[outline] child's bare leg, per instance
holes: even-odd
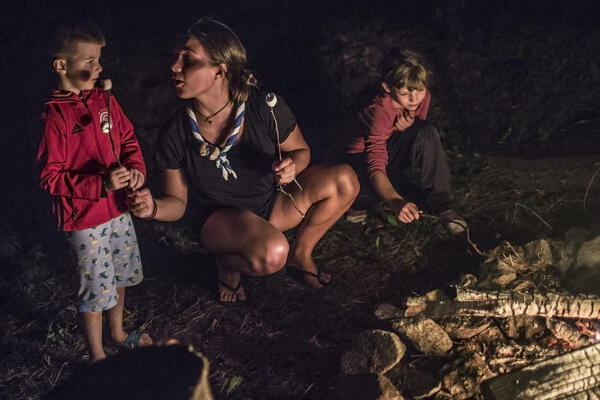
[[[298,178],[304,190],[300,191],[292,185],[287,185],[286,190],[291,190],[295,200],[300,209],[307,213],[303,221],[289,198],[281,194],[277,200],[270,219],[273,224],[283,230],[289,229],[297,224],[301,223],[289,253],[288,260],[290,264],[301,270],[318,274],[318,270],[312,259],[312,253],[317,243],[331,226],[340,218],[351,205],[360,190],[358,180],[352,168],[346,165],[313,165],[303,172]],[[318,277],[307,274],[303,275],[306,283],[314,287],[320,288],[331,280],[331,275],[322,272]]]
[[[106,358],[102,343],[102,312],[80,312],[80,318],[83,326],[84,334],[88,347],[90,355],[90,361],[95,362]]]
[[[113,341],[117,342],[121,342],[125,339],[127,335],[123,328],[123,314],[125,298],[125,287],[117,287],[116,289],[118,297],[117,303],[112,308],[107,311],[107,319]]]
[[[116,289],[118,297],[117,303],[111,309],[107,310],[107,319],[113,341],[117,343],[122,342],[127,338],[127,333],[123,329],[123,315],[125,299],[125,287],[117,287]],[[152,340],[148,334],[142,333],[140,336],[139,346],[148,346],[152,344]]]

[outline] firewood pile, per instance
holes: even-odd
[[[412,398],[417,399],[535,399],[600,398],[600,236],[583,229],[573,229],[567,233],[563,241],[540,239],[518,247],[506,242],[489,252],[476,275],[466,275],[448,290],[434,290],[422,296],[407,298],[405,304],[380,304],[374,314],[382,323],[382,328],[364,331],[349,345],[341,359],[342,374],[334,392],[339,398],[392,399]]]

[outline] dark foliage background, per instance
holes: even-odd
[[[556,214],[568,207],[571,213],[554,217],[571,223],[580,218],[577,197],[590,179],[572,176],[569,158],[555,164],[561,185],[550,181],[542,190],[535,187],[552,165],[539,161],[535,175],[519,164],[508,174],[500,163],[483,166],[478,153],[518,156],[566,156],[599,154],[600,58],[599,3],[593,0],[535,1],[357,1],[220,1],[141,1],[119,2],[58,1],[6,2],[0,15],[2,30],[2,99],[0,149],[2,188],[0,195],[0,313],[6,317],[0,333],[0,369],[5,377],[0,386],[16,398],[35,398],[78,367],[84,350],[72,305],[73,289],[60,235],[55,231],[47,196],[38,189],[33,159],[41,128],[39,117],[54,80],[45,48],[55,26],[63,20],[91,19],[105,32],[108,44],[103,53],[104,76],[112,78],[115,94],[135,126],[150,168],[150,185],[158,186],[151,156],[160,125],[179,104],[169,85],[171,50],[176,34],[202,15],[211,15],[231,25],[248,49],[250,67],[256,74],[263,89],[272,89],[284,97],[296,114],[317,161],[326,158],[328,148],[377,79],[379,63],[390,46],[410,46],[423,52],[435,72],[431,118],[441,129],[466,217],[490,244],[509,233],[527,241],[540,226],[539,221],[526,219],[526,226],[509,226],[511,206],[516,199]],[[387,224],[385,210],[379,210],[366,227],[337,225],[318,248],[318,262],[336,272],[339,284],[330,291],[316,294],[284,278],[249,283],[248,290],[256,300],[246,314],[214,303],[207,261],[196,253],[186,231],[176,224],[154,225],[139,220],[148,278],[142,291],[130,298],[129,323],[150,323],[151,333],[159,339],[182,336],[207,353],[214,365],[211,379],[223,395],[233,374],[247,376],[246,392],[264,398],[284,398],[277,395],[297,391],[296,399],[316,384],[310,393],[323,393],[337,367],[339,352],[349,335],[372,324],[371,305],[443,281],[464,265],[477,264],[440,238],[438,227],[430,221],[416,229]],[[596,168],[588,161],[578,162],[578,171],[589,172]],[[443,275],[428,266],[447,268]],[[589,198],[598,198],[595,185]],[[491,188],[499,191],[491,202]]]

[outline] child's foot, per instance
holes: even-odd
[[[119,347],[134,348],[140,347],[149,346],[153,344],[151,337],[147,334],[135,330],[128,333],[124,332],[120,338],[112,338]]]
[[[90,354],[90,358],[89,360],[92,364],[107,358],[105,357],[107,357],[105,353],[103,352],[102,354],[98,355],[95,356]]]
[[[364,210],[356,210],[351,208],[346,212],[345,219],[350,222],[353,223],[361,223],[361,224],[366,222],[367,214],[367,210],[363,209]]]
[[[217,265],[217,282],[218,298],[221,303],[230,303],[247,301],[247,298],[244,289],[241,285],[241,274],[238,272],[228,270]]]
[[[450,233],[454,235],[459,234],[463,232],[467,229],[468,225],[466,221],[453,209],[449,209],[439,214],[439,217],[446,226]]]

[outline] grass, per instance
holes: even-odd
[[[217,398],[295,399],[324,398],[338,376],[338,360],[345,346],[358,331],[384,326],[372,314],[379,303],[401,304],[403,297],[439,288],[443,289],[458,279],[462,273],[475,271],[481,259],[463,240],[450,238],[435,219],[425,218],[411,225],[399,224],[389,218],[389,211],[382,205],[370,214],[365,226],[340,220],[322,239],[315,251],[316,264],[334,275],[335,282],[324,291],[307,288],[298,276],[284,270],[266,278],[245,279],[245,287],[250,299],[249,304],[226,306],[215,301],[214,274],[210,259],[195,243],[191,230],[182,223],[168,224],[136,220],[146,279],[137,287],[128,290],[125,321],[127,328],[143,327],[159,344],[174,338],[203,352],[211,362],[211,383]],[[5,229],[2,233],[4,267],[2,271],[2,309],[0,387],[6,398],[17,399],[36,398],[66,379],[85,364],[86,352],[73,305],[75,289],[59,239],[38,244],[26,241],[25,237]],[[597,158],[579,159],[531,160],[483,158],[480,169],[464,180],[456,189],[460,209],[471,225],[472,239],[487,251],[504,239],[517,244],[539,237],[559,237],[567,226],[577,225],[588,226],[595,220],[581,211],[581,203]],[[520,207],[515,218],[515,201],[523,204],[540,214],[552,227],[552,231],[535,216]],[[598,187],[591,186],[588,195],[588,208],[598,207]],[[107,350],[113,354],[118,350],[107,344]]]

